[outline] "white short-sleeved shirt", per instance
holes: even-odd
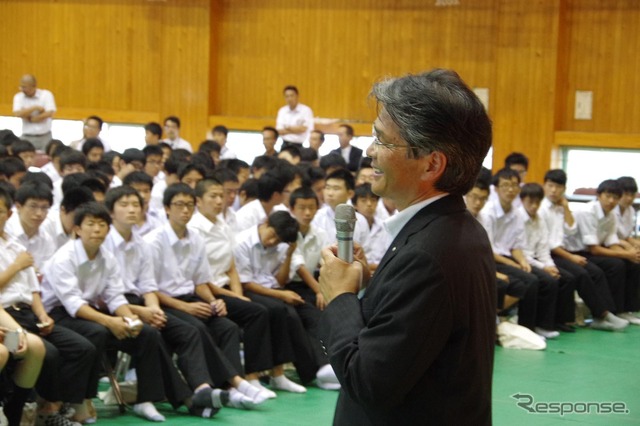
[[[509,212],[504,212],[499,202],[495,203],[489,201],[479,213],[479,220],[485,229],[491,243],[493,252],[503,256],[512,256],[512,250],[523,250],[525,245],[525,235],[524,224],[522,220],[516,213],[516,209],[513,206]]]
[[[25,232],[20,221],[18,214],[14,214],[8,220],[5,227],[5,231],[10,235],[15,238],[17,242],[21,244],[34,258],[34,264],[37,270],[41,271],[46,261],[48,261],[55,252],[57,248],[51,236],[42,229],[42,224],[39,228],[38,231],[33,237],[29,238]]]
[[[538,212],[539,217],[544,221],[548,232],[548,243],[551,250],[565,246],[565,238],[570,238],[576,235],[578,231],[575,219],[573,225],[569,226],[565,221],[564,207],[559,205],[554,204],[546,198],[544,198]]]
[[[583,246],[576,244],[571,251],[577,251],[586,250],[588,246],[597,245],[608,247],[615,244],[619,244],[619,240],[617,234],[615,215],[611,211],[606,216],[598,200],[588,202],[584,210],[576,212],[575,218],[578,225],[580,240],[576,242]]]
[[[255,199],[245,205],[236,212],[236,220],[238,233],[252,227],[256,226],[262,223],[267,219],[267,215],[259,199]]]
[[[37,88],[33,97],[28,97],[22,92],[18,92],[13,99],[13,112],[15,113],[26,108],[30,108],[36,106],[40,106],[44,108],[45,112],[56,112],[56,106],[54,96],[49,90]],[[40,122],[32,122],[22,118],[22,133],[26,135],[41,135],[51,131],[52,119],[50,117]],[[31,116],[40,115],[35,113]]]
[[[158,290],[153,271],[153,260],[149,249],[145,242],[136,233],[132,233],[130,241],[125,241],[121,234],[112,226],[103,245],[104,248],[113,254],[117,261],[120,269],[125,293],[129,293],[141,296]]]
[[[236,267],[241,283],[253,282],[267,288],[279,288],[276,276],[280,267],[284,261],[288,247],[287,244],[281,243],[274,247],[265,248],[260,241],[257,225],[239,233],[236,238],[236,245],[234,252]]]
[[[532,266],[542,269],[545,267],[551,267],[556,266],[551,256],[548,240],[548,234],[546,223],[539,217],[531,218],[522,205],[517,211],[523,222],[525,227],[525,246],[523,251],[528,263]]]
[[[330,244],[336,243],[337,241],[335,222],[335,212],[329,205],[325,205],[317,211],[311,224],[316,228],[324,230],[330,240]],[[353,241],[364,247],[366,245],[369,234],[369,227],[366,218],[356,211],[356,224],[353,237]]]
[[[163,180],[153,185],[151,192],[151,198],[149,204],[149,210],[164,211],[164,206],[163,201],[164,191],[166,190],[167,186],[166,180]]]
[[[71,236],[65,232],[60,216],[60,212],[59,208],[51,208],[48,214],[46,220],[41,224],[40,230],[44,232],[49,235],[52,239],[55,246],[55,250],[59,249],[71,239]]]
[[[230,269],[233,258],[233,248],[235,244],[233,233],[230,228],[224,221],[219,218],[214,223],[197,211],[192,218],[188,225],[189,229],[194,232],[198,232],[204,241],[207,259],[212,273],[212,283],[218,287],[222,287],[229,284],[230,280],[227,273]]]
[[[15,303],[26,303],[31,305],[33,301],[32,293],[40,291],[38,280],[33,266],[22,270],[15,274],[9,281],[0,291],[0,302],[5,309]],[[0,270],[5,270],[14,263],[18,255],[25,251],[24,247],[11,236],[6,233],[0,237]]]
[[[164,139],[160,142],[164,142],[170,145],[173,150],[178,149],[184,149],[190,152],[193,152],[193,148],[189,142],[181,138],[178,138],[174,140],[166,139]]]
[[[374,220],[372,225],[369,229],[369,235],[365,245],[363,246],[368,263],[373,264],[379,264],[391,243],[391,237],[382,223],[374,215]]]
[[[330,239],[324,230],[315,227],[311,225],[305,236],[300,232],[298,232],[297,242],[297,246],[293,256],[290,268],[290,279],[293,281],[303,281],[301,277],[296,272],[303,264],[312,275],[318,269],[321,256],[321,250],[330,244]]]
[[[304,133],[296,134],[291,134],[283,135],[282,138],[285,141],[302,145],[309,137],[314,128],[313,112],[310,107],[300,103],[299,102],[293,110],[287,105],[280,108],[277,115],[276,124],[276,129],[279,131],[284,130],[285,127],[297,126],[304,125],[307,129]]]
[[[625,209],[624,213],[622,213],[619,204],[613,211],[614,216],[616,217],[617,228],[617,234],[619,239],[625,239],[629,238],[633,236],[636,223],[636,218],[635,211],[632,206]]]
[[[161,227],[167,222],[160,219],[160,216],[155,214],[151,214],[152,210],[150,209],[147,213],[145,222],[141,225],[134,225],[133,230],[138,236],[143,237],[152,231]],[[164,210],[162,213],[164,214]]]
[[[54,183],[62,179],[62,177],[57,170],[54,165],[51,161],[41,167],[41,171],[51,178],[52,182],[53,183]]]
[[[225,212],[218,215],[218,218],[226,223],[229,227],[231,231],[234,236],[239,232],[236,213],[233,209],[229,207]]]
[[[221,148],[220,156],[220,160],[231,159],[236,159],[237,157],[236,153],[231,150],[230,150],[226,145]]]
[[[204,242],[198,233],[188,230],[184,239],[179,239],[169,223],[168,223],[146,235],[143,239],[149,245],[153,261],[155,278],[160,291],[172,297],[194,294],[196,285],[213,282],[213,277],[207,260]]]
[[[102,246],[94,259],[90,261],[80,239],[70,241],[59,249],[45,266],[44,277],[41,288],[43,303],[47,312],[58,306],[63,306],[69,315],[75,317],[79,309],[85,305],[90,305],[95,308],[99,309],[102,303],[106,304],[110,312],[114,313],[120,306],[128,304],[124,294],[124,287],[117,261],[109,251]]]

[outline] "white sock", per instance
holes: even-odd
[[[148,420],[156,422],[162,422],[166,420],[164,416],[159,413],[153,403],[149,402],[145,402],[136,404],[132,407],[135,414]]]
[[[286,391],[294,393],[306,393],[306,388],[298,384],[291,381],[284,375],[273,377],[271,379],[271,387],[275,389],[280,390]]]
[[[249,385],[260,390],[263,394],[266,394],[268,398],[276,398],[277,394],[274,392],[268,389],[263,386],[262,385],[258,379],[254,379],[256,380],[250,380],[248,381]],[[251,396],[247,392],[243,392],[242,385],[238,387],[238,390],[246,395]]]
[[[252,398],[240,392],[234,388],[229,389],[229,398],[225,406],[229,407],[250,410],[255,408],[257,405]]]

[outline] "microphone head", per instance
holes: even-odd
[[[354,232],[355,228],[356,220],[355,210],[353,206],[348,204],[341,204],[336,207],[335,212],[335,219],[336,231],[341,232]]]

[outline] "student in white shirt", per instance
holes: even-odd
[[[170,116],[164,119],[164,130],[166,138],[161,141],[168,144],[173,150],[178,149],[184,149],[189,152],[193,152],[193,149],[190,143],[180,137],[180,129],[181,123],[179,118],[175,116]]]
[[[139,193],[143,201],[142,209],[137,222],[134,227],[135,232],[142,237],[155,229],[159,228],[166,223],[166,213],[162,210],[150,208],[150,204],[153,185],[153,181],[151,177],[144,172],[140,171],[135,171],[126,176],[122,184],[131,187]]]
[[[54,183],[53,192],[53,201],[52,206],[56,208],[59,206],[64,194],[62,186],[65,177],[78,173],[85,173],[87,164],[86,157],[81,152],[73,150],[68,150],[60,154],[60,166],[62,179],[61,179]]]
[[[245,295],[253,301],[266,307],[269,311],[275,364],[271,384],[273,388],[299,393],[306,392],[306,388],[290,381],[284,376],[283,363],[294,361],[300,380],[304,383],[309,382],[315,378],[319,367],[309,338],[295,307],[305,304],[304,298],[293,291],[283,288],[290,279],[291,264],[300,265],[291,259],[296,248],[298,224],[288,211],[275,211],[269,216],[267,221],[239,233],[236,238],[237,243],[234,253],[238,274],[243,286]]]
[[[636,223],[636,212],[633,205],[638,189],[635,179],[631,177],[625,176],[617,179],[622,189],[622,194],[618,204],[613,212],[617,220],[617,233],[622,245],[628,244],[640,249],[640,239],[635,237]]]
[[[41,229],[51,237],[55,245],[55,250],[57,250],[74,237],[73,232],[75,210],[82,204],[96,200],[90,190],[84,187],[78,187],[67,190],[58,210],[54,208],[50,209],[45,222],[41,225]]]
[[[218,385],[228,383],[257,403],[263,402],[267,395],[261,389],[257,389],[241,377],[243,370],[240,358],[240,331],[237,325],[227,318],[227,309],[225,301],[215,297],[211,290],[213,278],[207,259],[204,241],[196,231],[189,230],[187,226],[192,217],[196,201],[194,191],[186,184],[178,183],[168,187],[164,196],[165,211],[168,217],[168,223],[146,235],[144,239],[150,246],[154,267],[155,277],[159,290],[157,294],[164,311],[170,313],[198,329],[207,357],[208,368],[213,380]],[[214,362],[214,353],[219,361]]]
[[[237,155],[227,146],[227,142],[228,130],[225,126],[221,125],[216,125],[211,131],[213,141],[219,144],[221,148],[219,160],[231,159],[236,159]]]
[[[264,222],[278,204],[282,204],[283,200],[283,194],[288,184],[293,180],[293,176],[286,175],[273,168],[262,175],[258,180],[258,199],[250,202],[238,210],[236,216],[239,232],[252,228]]]
[[[108,233],[111,220],[109,213],[104,206],[95,202],[91,202],[78,207],[74,219],[74,231],[78,238],[70,241],[58,250],[45,267],[42,289],[43,303],[49,314],[57,323],[77,332],[89,340],[96,348],[97,353],[87,391],[87,398],[96,397],[101,359],[106,350],[112,348],[130,353],[136,362],[138,383],[138,403],[134,405],[134,412],[150,421],[163,421],[164,417],[156,409],[152,402],[164,400],[165,394],[162,378],[158,373],[161,368],[158,346],[161,338],[156,329],[142,323],[132,311],[124,295],[124,286],[116,259],[102,245]]]
[[[574,217],[569,207],[568,201],[564,195],[566,189],[567,175],[561,168],[547,171],[544,177],[544,187],[545,197],[539,210],[539,217],[544,220],[547,227],[549,245],[554,263],[562,270],[566,270],[576,278],[576,288],[580,296],[591,311],[593,316],[592,329],[611,331],[623,329],[628,325],[627,321],[616,317],[613,313],[616,309],[605,274],[600,268],[583,256],[572,253],[565,248],[568,241],[573,238],[578,231]]]
[[[372,273],[376,270],[378,265],[385,253],[391,241],[390,236],[381,221],[377,218],[376,211],[380,197],[372,192],[370,183],[365,183],[356,187],[354,194],[351,200],[356,209],[356,211],[364,216],[369,227],[369,235],[363,247],[369,267]]]
[[[240,183],[237,175],[230,170],[225,168],[218,168],[212,173],[213,178],[221,182],[223,186],[224,196],[223,209],[219,216],[229,227],[234,236],[239,231],[238,228],[236,213],[233,206],[239,191]]]

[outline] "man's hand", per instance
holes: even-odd
[[[305,303],[303,298],[298,294],[292,291],[288,290],[281,290],[283,291],[278,291],[279,298],[286,303],[292,305],[298,305],[303,304]]]
[[[560,277],[560,273],[558,269],[554,266],[547,266],[542,269],[554,278],[557,279],[561,278]]]
[[[130,337],[130,329],[128,323],[124,319],[124,317],[110,317],[107,327],[111,332],[118,340],[122,340]]]
[[[21,271],[29,267],[33,266],[34,262],[33,256],[29,253],[29,252],[25,251],[18,254],[14,262],[14,265],[19,269],[17,270]]]
[[[571,256],[570,260],[574,263],[579,265],[580,266],[586,266],[588,261],[585,257],[578,255],[575,254]]]
[[[227,315],[227,311],[226,304],[223,299],[216,299],[212,301],[210,305],[212,310],[213,315],[220,316],[225,316]]]
[[[524,271],[524,272],[531,273],[531,267],[529,263],[525,260],[522,260],[519,264],[520,269]]]
[[[191,302],[184,305],[184,312],[188,313],[198,318],[204,319],[208,318],[212,316],[212,305],[205,302]]]
[[[328,305],[337,296],[344,293],[351,293],[356,294],[359,290],[361,286],[363,274],[363,265],[360,261],[356,261],[350,264],[340,260],[337,256],[337,246],[333,245],[322,250],[322,266],[320,269],[320,280],[319,282],[321,291]]]
[[[138,309],[141,320],[145,323],[159,330],[163,328],[166,324],[167,318],[164,312],[158,307],[141,307]]]
[[[323,311],[327,304],[322,293],[321,292],[317,292],[319,293],[316,293],[316,306],[319,310]]]
[[[39,324],[43,325],[43,327],[39,327],[40,333],[41,336],[45,336],[49,335],[52,331],[54,327],[54,320],[47,315],[48,314],[43,314],[42,316],[38,318],[39,320]]]

